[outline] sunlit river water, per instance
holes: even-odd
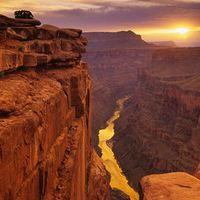
[[[107,127],[105,129],[101,129],[99,132],[99,147],[101,148],[102,152],[102,157],[101,157],[106,168],[108,172],[109,172],[111,176],[110,185],[112,188],[116,188],[122,191],[129,196],[131,200],[136,200],[140,199],[138,193],[133,190],[128,184],[128,182],[126,178],[123,174],[121,169],[117,163],[113,152],[111,148],[107,145],[106,141],[110,139],[114,136],[114,121],[120,117],[120,114],[123,109],[123,105],[124,103],[129,97],[124,97],[126,98],[120,99],[117,102],[118,107],[114,114],[106,123],[107,123]]]

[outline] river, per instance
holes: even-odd
[[[137,192],[136,192],[128,185],[128,181],[124,175],[116,160],[113,152],[111,148],[107,145],[106,141],[111,139],[114,135],[114,121],[120,117],[120,114],[123,109],[123,106],[124,102],[130,97],[127,97],[117,100],[117,105],[118,107],[111,118],[106,122],[107,126],[105,129],[101,129],[99,132],[99,147],[101,148],[102,152],[102,159],[107,171],[109,172],[111,176],[110,185],[112,188],[116,188],[122,191],[129,196],[131,200],[138,200],[139,196]]]

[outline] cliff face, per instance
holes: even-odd
[[[137,86],[134,92],[131,100],[127,102],[126,107],[122,116],[116,123],[116,134],[114,137],[114,151],[121,164],[122,167],[130,182],[137,188],[139,180],[145,175],[153,173],[158,173],[182,171],[192,174],[200,161],[199,148],[200,139],[199,134],[200,133],[199,124],[200,106],[199,79],[200,69],[197,62],[199,57],[200,48],[180,48],[175,49],[158,50],[154,55],[151,63],[146,70],[142,69],[138,72]]]
[[[90,70],[91,80],[93,81],[92,122],[92,143],[94,147],[98,147],[98,131],[105,123],[110,117],[114,111],[116,107],[116,103],[117,99],[121,98],[127,94],[131,94],[135,86],[135,82],[137,77],[137,68],[145,65],[151,61],[152,55],[156,48],[155,46],[149,44],[142,40],[140,36],[130,31],[121,31],[123,32],[109,33],[83,33],[88,38],[89,42],[87,49],[88,51],[86,55],[84,55],[83,60],[87,62],[90,67],[89,72]]]
[[[48,25],[38,28],[34,26],[28,27],[17,26],[13,27],[5,21],[4,26],[0,31],[4,37],[0,37],[2,41],[1,45],[0,70],[1,74],[0,85],[1,90],[0,95],[0,199],[29,199],[33,200],[44,199],[108,199],[109,185],[106,173],[100,160],[91,146],[91,109],[92,85],[89,77],[87,63],[81,62],[81,52],[85,52],[86,38],[81,36],[81,30],[73,29],[61,29]],[[9,34],[12,28],[12,35]]]
[[[129,30],[130,31],[111,32],[98,32],[84,33],[84,34],[88,39],[89,37],[90,42],[88,46],[88,49],[111,49],[113,48],[118,49],[123,48],[123,49],[127,48],[129,49],[133,47],[142,47],[142,48],[146,47],[150,47],[155,46],[149,44],[143,40],[142,40],[140,35],[138,35],[133,32]]]

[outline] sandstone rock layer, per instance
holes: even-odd
[[[141,189],[141,200],[158,200],[162,199],[167,200],[199,200],[200,198],[200,181],[196,178],[186,173],[181,172],[177,172],[175,173],[171,173],[154,175],[150,175],[145,177],[140,181]]]
[[[116,156],[119,160],[123,169],[129,180],[137,189],[138,182],[143,176],[154,173],[159,173],[183,171],[192,174],[200,161],[200,151],[199,147],[200,139],[199,119],[200,113],[200,107],[199,78],[200,70],[198,61],[200,50],[199,48],[172,48],[174,49],[157,50],[153,56],[152,62],[144,69],[138,70],[137,86],[133,92],[132,98],[125,104],[125,108],[120,119],[116,123],[115,129],[116,133],[114,137],[115,142],[113,148]]]
[[[151,61],[152,55],[157,47],[155,45],[151,45],[142,40],[140,35],[136,35],[133,31],[122,31],[118,32],[108,33],[110,32],[84,33],[83,35],[88,38],[89,42],[87,49],[87,54],[84,54],[83,59],[85,61],[89,64],[90,68],[89,68],[91,79],[93,82],[92,121],[92,143],[95,148],[99,154],[98,145],[98,130],[103,127],[103,126],[110,117],[114,111],[116,107],[116,103],[117,99],[122,98],[124,95],[131,94],[135,86],[135,82],[137,77],[137,68],[145,65]]]
[[[109,185],[107,176],[104,167],[91,146],[91,110],[92,84],[89,76],[87,63],[81,62],[81,52],[85,52],[86,39],[84,38],[84,45],[81,41],[81,36],[82,31],[78,29],[60,29],[49,25],[42,28],[30,27],[26,28],[16,27],[17,34],[26,37],[26,41],[21,42],[19,37],[13,36],[11,40],[9,34],[0,51],[0,163],[0,200],[10,199],[15,200],[31,200],[70,199],[77,200],[108,199],[109,193]]]

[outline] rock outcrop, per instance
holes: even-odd
[[[81,52],[85,52],[85,46],[87,43],[87,39],[81,36],[82,31],[77,29],[60,29],[56,27],[48,25],[41,27],[6,27],[4,31],[6,40],[1,43],[0,56],[0,73],[1,77],[0,82],[0,199],[24,200],[67,199],[81,200],[105,199],[109,199],[109,182],[103,165],[91,146],[91,108],[92,86],[88,72],[87,63],[81,61]]]
[[[8,27],[23,27],[36,26],[41,25],[41,22],[39,20],[33,19],[23,19],[17,18],[19,19],[10,18],[6,16],[0,14],[0,23],[3,24]]]
[[[151,42],[151,44],[157,45],[163,47],[163,46],[168,47],[177,47],[177,45],[173,42],[175,41],[159,41],[157,42]]]
[[[199,200],[200,198],[200,180],[186,173],[182,172],[177,172],[175,173],[171,173],[154,175],[150,175],[143,178],[140,182],[141,190],[141,194],[140,199],[143,200],[158,200],[162,199],[167,200],[182,200],[180,199],[189,200]]]
[[[14,70],[22,66],[27,67],[34,67],[40,65],[54,65],[58,66],[69,65],[67,66],[79,65],[81,60],[81,53],[86,52],[85,46],[87,43],[87,39],[81,36],[82,31],[78,29],[60,29],[54,26],[48,25],[44,25],[41,27],[12,27],[6,28],[6,40],[1,44],[1,48],[0,55],[1,59],[0,72],[4,72]]]
[[[200,48],[172,48],[174,49],[157,50],[153,56],[151,64],[145,69],[140,69],[138,72],[137,86],[133,93],[132,98],[125,104],[125,108],[120,119],[116,123],[114,141],[113,150],[130,182],[137,188],[139,180],[145,175],[154,173],[158,173],[182,171],[192,174],[200,161],[200,147],[199,149],[200,137],[199,119],[200,113],[200,95],[199,90],[200,82],[199,76],[200,74],[199,59]]]

